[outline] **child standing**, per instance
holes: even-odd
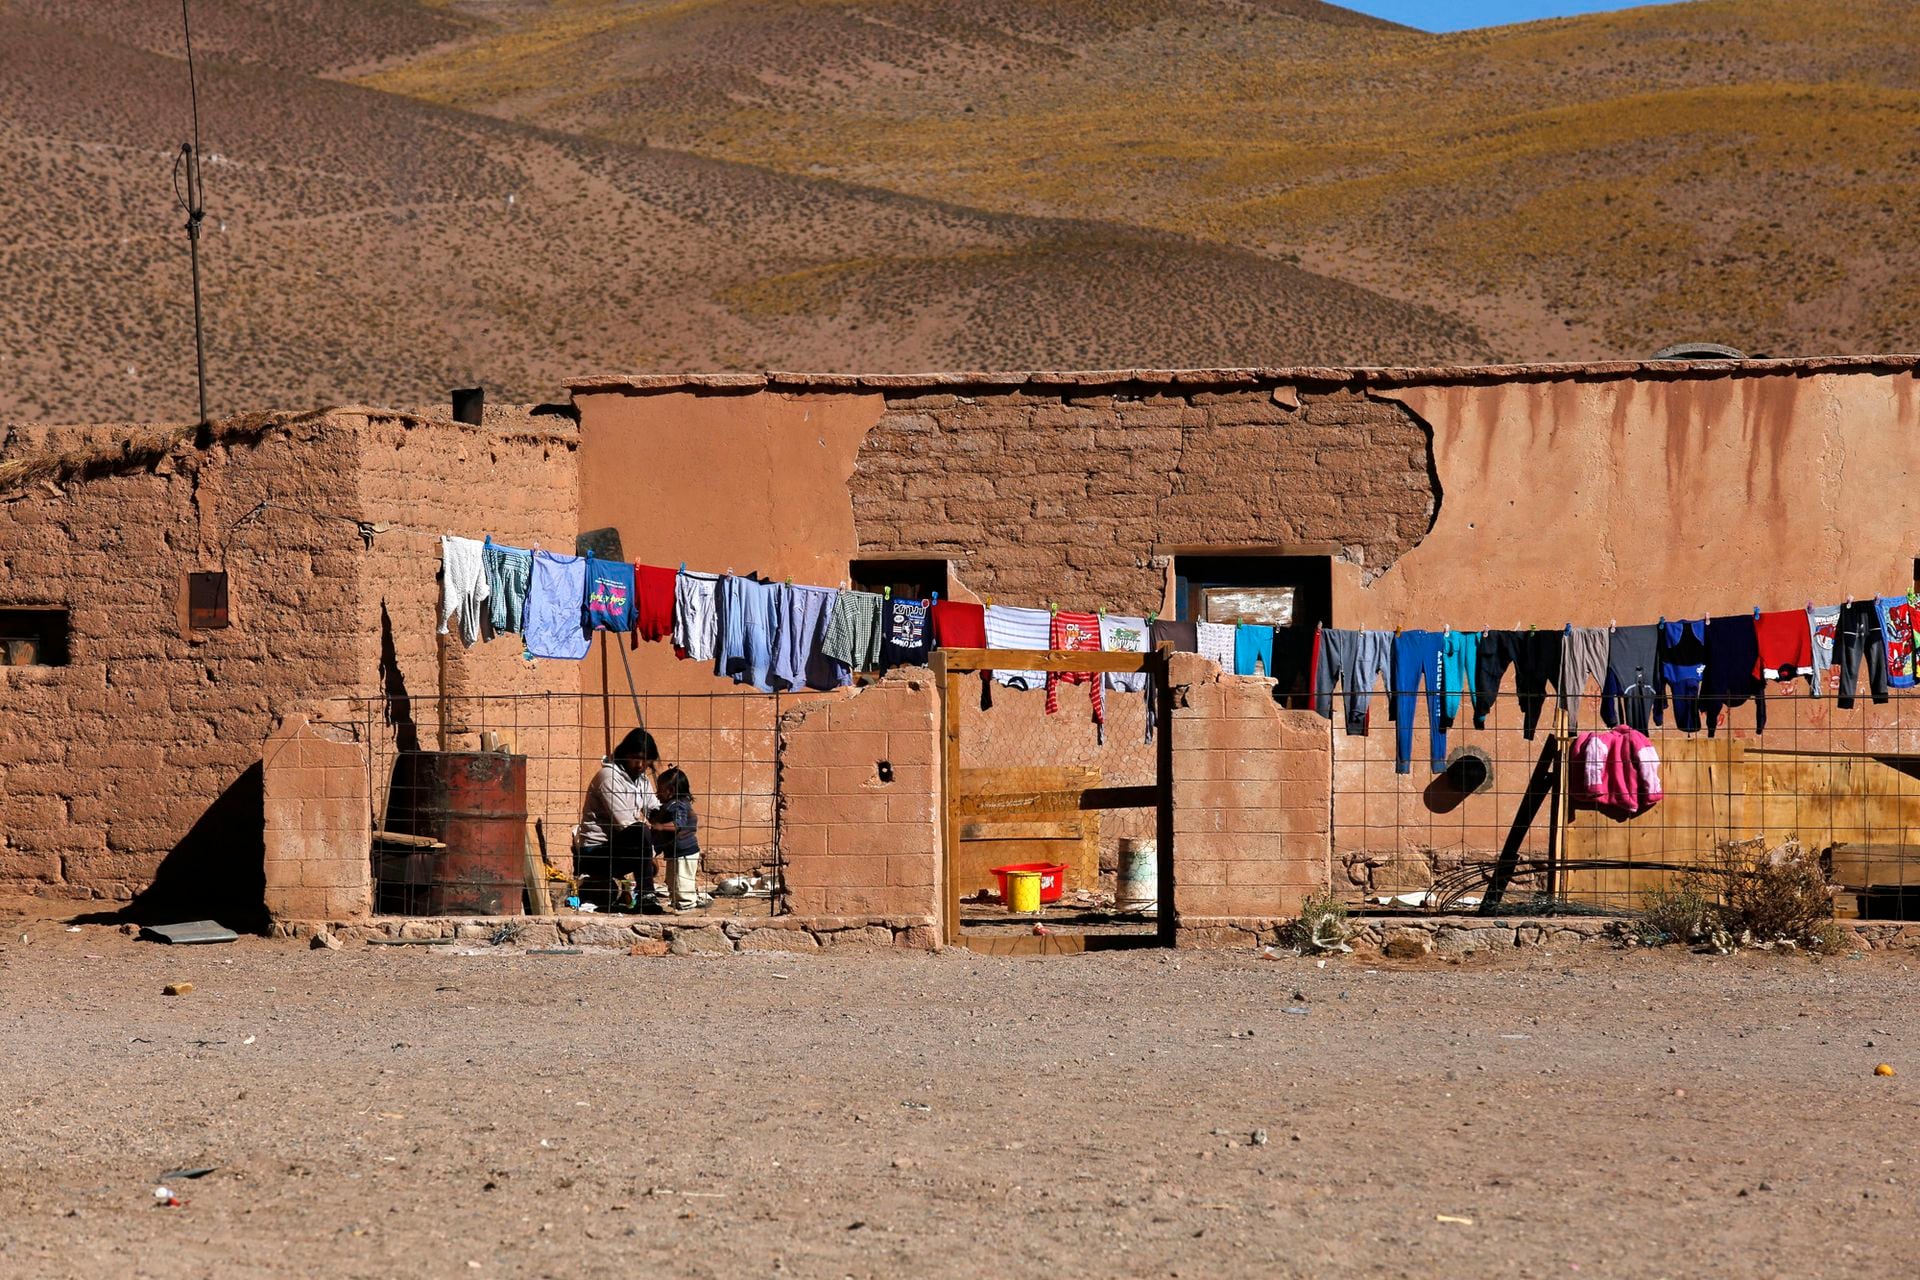
[[[697,893],[698,854],[697,821],[688,777],[679,767],[669,767],[658,776],[656,790],[660,803],[649,815],[654,851],[663,857],[671,907],[676,911],[690,911],[713,902],[712,895]]]

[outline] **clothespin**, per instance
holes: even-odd
[[[793,578],[789,575],[785,580],[785,585],[791,587],[793,584]]]
[[[986,595],[982,597],[983,603],[983,608],[992,607],[993,599],[991,595]]]
[[[1617,631],[1617,619],[1610,619],[1608,630],[1610,634]]]
[[[1050,616],[1057,616],[1059,609],[1057,602],[1050,601],[1048,605]]]
[[[492,541],[490,533],[484,536],[483,547],[486,548],[491,548],[492,545]]]
[[[1761,610],[1757,605],[1753,610],[1753,616],[1757,621],[1761,616]]]
[[[890,600],[891,598],[891,585],[883,587],[883,599]]]
[[[1157,610],[1147,614],[1147,620],[1150,626],[1151,625],[1158,620],[1158,613]]]
[[[682,573],[686,573],[686,562],[680,562],[678,572]]]
[[[939,593],[936,591],[931,593],[930,605],[937,605],[939,602]]]

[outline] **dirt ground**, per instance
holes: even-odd
[[[0,1157],[0,1276],[993,1276],[1637,1276],[1912,1275],[1919,1031],[1913,960],[1542,953],[1421,968],[1155,951],[1027,960],[884,953],[861,957],[450,954],[447,949],[354,946],[333,953],[251,938],[223,947],[167,948],[94,927],[9,918],[0,939],[6,1123]],[[184,1207],[154,1207],[160,1173],[215,1165],[204,1178],[169,1180]]]

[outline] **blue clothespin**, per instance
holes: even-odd
[[[686,562],[680,562],[678,572],[682,573],[686,573]]]
[[[939,601],[939,593],[936,591],[931,593],[930,605],[937,605]]]

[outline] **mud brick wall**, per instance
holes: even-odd
[[[465,646],[455,619],[447,636],[439,636],[440,533],[492,538],[505,545],[572,553],[577,526],[577,434],[568,418],[504,416],[492,410],[484,427],[375,411],[360,417],[356,508],[366,519],[395,526],[360,554],[358,614],[368,643],[363,693],[393,698],[394,722],[372,721],[376,803],[384,814],[394,749],[405,743],[431,750],[478,750],[483,732],[492,729],[527,757],[531,816],[541,816],[549,797],[558,808],[546,824],[556,857],[566,852],[565,825],[576,821],[588,763],[600,759],[598,735],[585,747],[578,726],[599,721],[597,698],[590,715],[579,706],[580,664],[526,658],[519,636],[508,635]],[[553,707],[532,700],[551,692],[563,696]]]
[[[365,745],[321,733],[303,715],[290,717],[269,738],[263,751],[263,866],[265,907],[274,918],[284,920],[339,919],[368,915],[372,908],[368,814],[369,778]]]
[[[1149,563],[1154,544],[1213,546],[1331,544],[1370,575],[1385,567],[1428,532],[1436,506],[1426,427],[1405,407],[1349,390],[1295,396],[1288,391],[1162,393],[1153,389],[1117,388],[1103,395],[928,395],[893,399],[863,444],[850,484],[857,534],[863,552],[915,551],[952,557],[969,589],[1011,603],[1035,604],[1056,599],[1142,611],[1159,607],[1165,577]]]
[[[572,545],[571,423],[475,428],[384,412],[339,411],[236,419],[199,434],[157,427],[43,428],[10,432],[0,460],[64,457],[68,462],[0,496],[0,606],[43,605],[70,609],[70,663],[59,667],[0,667],[0,888],[121,900],[239,918],[260,910],[263,849],[262,743],[282,717],[318,708],[352,722],[346,699],[403,687],[431,696],[440,668],[432,618],[440,553],[435,538],[402,535],[400,527],[538,535]],[[530,670],[513,642],[499,642],[475,663],[452,662],[490,689],[579,688],[577,667]],[[224,567],[229,575],[231,626],[197,633],[185,626],[185,574]],[[346,516],[393,523],[370,551]]]
[[[790,910],[801,915],[939,917],[938,696],[930,677],[921,673],[894,676],[875,685],[810,702],[783,715],[779,743],[779,831]],[[892,762],[893,781],[881,782],[876,766],[882,760]]]
[[[0,668],[0,887],[122,900],[151,885],[166,861],[172,887],[258,896],[262,741],[277,717],[334,686],[359,653],[352,554],[316,547],[311,520],[238,520],[264,499],[329,510],[350,509],[354,498],[354,442],[311,417],[283,424],[242,427],[209,444],[144,453],[124,447],[153,430],[67,428],[9,445],[14,458],[58,452],[95,458],[83,473],[32,483],[0,506],[0,605],[54,605],[71,610],[70,662],[66,666]],[[221,567],[230,571],[230,629],[189,633],[183,613],[184,574]]]
[[[1222,675],[1214,664],[1190,655],[1175,655],[1170,676],[1172,710],[1166,730],[1171,734],[1175,881],[1173,903],[1183,930],[1211,918],[1271,919],[1296,915],[1301,899],[1329,884],[1329,806],[1330,745],[1325,723],[1311,712],[1286,711],[1274,702],[1270,680]]]

